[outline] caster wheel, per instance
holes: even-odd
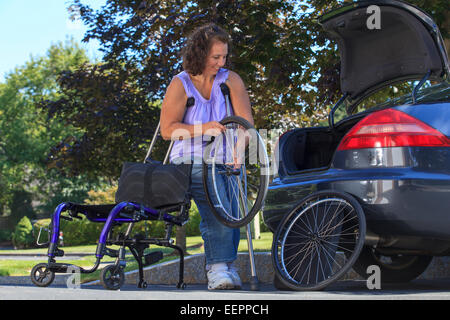
[[[141,288],[146,289],[148,285],[147,282],[143,281],[138,284],[138,288]]]
[[[178,289],[182,289],[183,290],[187,287],[186,283],[180,283],[182,284],[178,284],[177,287]]]
[[[100,276],[100,281],[104,288],[110,290],[119,290],[123,284],[125,280],[125,275],[123,270],[121,267],[114,265],[108,265],[101,271]]]
[[[32,271],[31,272],[31,280],[36,286],[41,287],[46,287],[50,285],[53,281],[55,277],[55,273],[47,268],[47,264],[45,263],[40,263],[33,267]]]

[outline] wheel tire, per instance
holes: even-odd
[[[427,268],[431,262],[433,257],[429,256],[399,255],[401,254],[387,256],[383,255],[378,252],[373,247],[364,246],[358,258],[352,267],[359,275],[365,279],[371,276],[367,274],[367,267],[374,265],[380,266],[381,283],[404,283],[413,280],[422,274]]]
[[[105,289],[112,290],[119,290],[123,284],[125,280],[125,275],[123,270],[121,267],[113,265],[109,265],[102,269],[102,270],[100,274],[100,281],[102,285]]]
[[[228,215],[222,211],[226,210],[218,209],[212,198],[212,192],[208,186],[208,164],[204,160],[203,167],[203,184],[208,202],[212,212],[221,223],[231,228],[241,228],[251,222],[254,217],[262,207],[267,193],[269,181],[269,176],[268,172],[269,168],[269,163],[266,150],[261,138],[254,127],[246,120],[237,116],[230,116],[219,122],[225,126],[235,124],[241,126],[247,130],[255,130],[257,135],[258,143],[257,147],[258,157],[263,155],[267,171],[260,175],[260,179],[258,183],[258,191],[253,205],[246,216],[241,219],[230,219]],[[212,145],[211,141],[208,145]],[[208,160],[208,157],[204,158]]]
[[[31,279],[31,280],[36,286],[41,287],[46,287],[50,285],[54,280],[56,274],[52,271],[47,269],[47,263],[40,263],[33,267],[33,268],[30,275]]]
[[[351,195],[331,190],[326,190],[314,193],[306,197],[289,213],[281,221],[274,236],[272,247],[272,261],[275,273],[274,284],[277,289],[303,291],[321,290],[341,278],[352,266],[356,260],[364,244],[366,226],[365,219],[361,206]]]
[[[274,286],[277,290],[284,291],[293,291],[293,289],[288,286],[285,285],[281,280],[278,274],[275,271],[274,275],[274,279],[273,282]]]

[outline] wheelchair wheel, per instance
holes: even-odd
[[[233,116],[223,119],[220,123],[226,127],[225,132],[213,139],[207,146],[204,152],[203,183],[209,204],[213,213],[220,222],[231,228],[239,228],[248,224],[262,207],[266,196],[269,182],[269,160],[263,140],[255,128],[247,121],[240,117]]]
[[[47,263],[40,263],[33,267],[33,268],[31,272],[31,280],[36,286],[41,287],[46,287],[48,286],[54,281],[55,277],[55,273],[47,268]]]
[[[313,193],[305,198],[288,214],[284,218],[279,225],[274,237],[272,247],[272,260],[278,283],[277,288],[286,288],[292,290],[320,290],[341,278],[352,266],[358,257],[363,247],[364,243],[366,228],[365,218],[360,204],[351,196],[345,193],[330,190]]]
[[[100,274],[100,281],[102,285],[105,289],[112,290],[119,290],[123,284],[125,280],[125,275],[123,270],[124,269],[119,266],[113,265],[109,265],[102,269],[102,270]]]

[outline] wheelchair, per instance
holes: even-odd
[[[184,254],[182,249],[174,244],[170,236],[174,225],[181,226],[188,221],[188,214],[190,206],[190,201],[180,205],[157,210],[130,202],[121,202],[117,204],[95,205],[85,205],[68,202],[64,202],[57,206],[53,214],[50,227],[50,240],[48,244],[48,262],[38,264],[31,270],[31,280],[36,286],[43,287],[49,286],[53,282],[56,273],[67,273],[72,265],[64,263],[57,263],[55,258],[64,256],[64,251],[58,248],[58,237],[60,230],[60,223],[61,219],[72,221],[74,219],[81,219],[80,214],[85,215],[89,221],[97,223],[104,223],[95,252],[96,262],[91,269],[76,267],[82,273],[92,273],[97,270],[104,255],[115,258],[115,263],[103,268],[100,275],[100,282],[106,289],[117,290],[123,285],[125,278],[124,269],[126,265],[125,253],[127,247],[138,263],[139,277],[138,288],[146,288],[147,284],[144,279],[143,268],[159,261],[164,257],[161,251],[156,251],[144,255],[144,250],[153,245],[172,248],[178,251],[180,258],[180,270],[177,288],[185,288],[187,284],[183,283]],[[138,221],[161,220],[166,222],[166,236],[162,238],[145,238],[142,234],[137,234],[131,237],[132,228]],[[119,234],[115,237],[111,237],[113,233],[113,228],[128,223],[128,228],[124,234]],[[120,246],[118,250],[107,248],[111,245]],[[66,211],[68,215],[63,215]]]
[[[186,286],[183,279],[184,267],[184,251],[171,240],[172,226],[181,226],[189,221],[190,196],[186,196],[184,201],[171,205],[153,207],[151,203],[146,204],[128,199],[124,201],[117,201],[118,196],[116,192],[116,204],[88,205],[66,202],[59,204],[53,213],[49,231],[48,252],[48,263],[38,263],[31,271],[31,280],[36,286],[43,287],[49,286],[53,282],[56,273],[66,273],[74,267],[82,273],[93,273],[98,269],[101,261],[105,256],[116,258],[115,263],[102,268],[99,280],[105,289],[119,290],[125,281],[124,269],[126,265],[125,255],[127,247],[138,263],[139,277],[138,288],[146,288],[147,284],[144,278],[144,267],[160,261],[163,257],[162,250],[144,254],[144,250],[153,245],[172,248],[179,252],[180,262],[178,288],[183,290]],[[226,100],[227,116],[221,122],[226,128],[225,132],[209,141],[205,149],[204,158],[203,182],[208,202],[213,213],[220,222],[231,228],[246,226],[251,270],[251,275],[250,290],[260,290],[256,274],[250,228],[248,224],[262,207],[268,189],[269,177],[269,161],[263,140],[254,127],[243,118],[232,116],[228,87],[222,83],[221,88]],[[64,251],[57,247],[61,219],[67,220],[80,219],[83,214],[91,222],[104,223],[95,252],[96,262],[92,268],[86,269],[68,264],[56,262],[56,258],[64,256]],[[133,227],[137,222],[150,220],[165,221],[166,233],[164,238],[147,238],[140,234],[132,234]],[[145,159],[143,163],[156,163],[149,157],[160,131],[160,122],[157,127]],[[128,228],[124,234],[113,236],[113,228],[128,223]],[[171,141],[162,166],[167,164],[174,141]],[[192,97],[187,100],[187,109],[195,103]],[[219,189],[220,183],[226,183],[227,187],[225,191]],[[108,248],[112,245],[119,246],[119,249]],[[235,159],[239,153],[239,160]]]

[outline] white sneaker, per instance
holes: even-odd
[[[211,265],[210,269],[207,273],[208,285],[208,290],[219,290],[234,289],[235,287],[226,263],[220,263]]]
[[[237,269],[232,265],[231,264],[228,268],[228,271],[232,280],[234,285],[234,289],[241,289],[242,287],[242,282],[238,273]]]

